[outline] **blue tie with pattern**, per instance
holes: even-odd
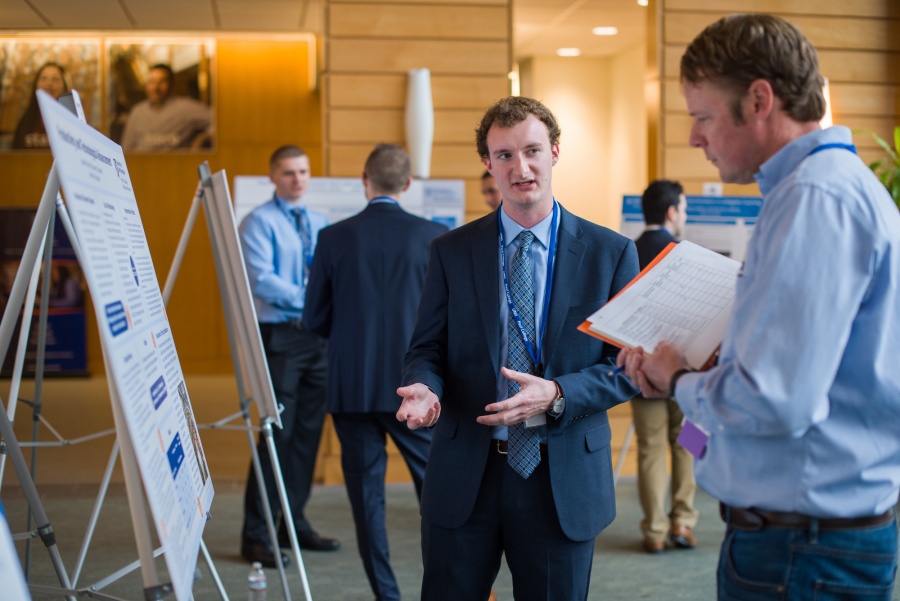
[[[530,257],[530,246],[534,239],[534,234],[528,230],[523,230],[517,237],[520,245],[512,258],[509,281],[510,293],[524,328],[532,344],[535,345],[534,289]],[[518,474],[527,479],[534,470],[540,461],[539,435],[535,428],[526,428],[525,423],[521,422],[508,427],[508,463]],[[508,347],[507,368],[526,373],[533,373],[534,366],[513,316],[508,316]],[[519,383],[508,381],[508,398],[519,392]]]
[[[302,263],[301,280],[304,290],[308,281],[309,271],[311,260],[311,230],[308,216],[302,207],[290,210],[294,215],[301,242],[303,256]]]

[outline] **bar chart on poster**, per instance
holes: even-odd
[[[66,203],[82,253],[82,268],[93,301],[113,399],[124,418],[124,425],[116,421],[120,439],[130,441],[177,600],[189,600],[201,537],[213,496],[213,487],[141,218],[121,148],[82,122],[42,91],[39,100]]]

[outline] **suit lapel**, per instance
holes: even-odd
[[[489,218],[483,219],[475,232],[470,252],[475,291],[484,332],[495,374],[499,372],[500,360],[499,354],[500,350],[499,280],[498,214],[496,210]]]
[[[556,255],[549,312],[543,341],[542,358],[545,368],[550,364],[567,316],[573,288],[579,281],[579,271],[585,251],[585,245],[580,239],[582,231],[577,219],[560,205],[561,211],[561,218],[558,233],[559,240]]]

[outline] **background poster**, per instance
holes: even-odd
[[[414,179],[408,190],[403,193],[400,204],[407,212],[443,224],[452,229],[463,224],[465,215],[465,183],[461,180],[428,179],[424,180]],[[331,225],[363,210],[367,204],[364,187],[361,178],[312,177],[302,200],[311,209],[326,215]],[[275,189],[274,185],[267,176],[235,176],[234,181],[234,203],[235,223],[239,226],[244,217],[257,206],[271,199]]]
[[[742,261],[762,204],[762,199],[758,197],[718,196],[691,196],[686,196],[688,207],[688,218],[682,238],[688,240],[736,260]],[[641,195],[625,195],[623,199],[622,217],[620,233],[631,239],[637,239],[645,228],[641,204]]]
[[[212,484],[168,319],[134,193],[121,148],[76,118],[47,94],[38,94],[66,202],[81,249],[84,273],[91,294],[108,372],[127,429],[176,598],[180,601],[190,599],[200,541],[213,496]]]
[[[55,221],[47,334],[44,367],[45,375],[87,375],[86,334],[86,287],[82,273],[61,222]],[[5,309],[13,282],[19,267],[21,258],[36,212],[34,208],[0,208],[0,315]],[[41,292],[39,287],[36,297],[24,367],[24,375],[32,377],[35,373],[35,367],[38,332],[39,307]],[[0,373],[4,377],[10,376],[13,369],[21,324],[21,311],[20,318]]]

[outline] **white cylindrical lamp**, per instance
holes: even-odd
[[[434,113],[429,69],[423,68],[409,71],[409,81],[405,114],[406,143],[411,163],[411,175],[416,178],[427,179],[430,174],[431,155],[434,132]]]

